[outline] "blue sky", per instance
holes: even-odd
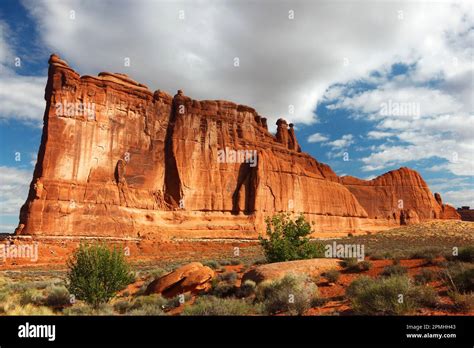
[[[18,220],[18,211],[26,196],[40,142],[48,57],[54,51],[81,74],[97,74],[101,71],[123,72],[154,89],[163,89],[173,94],[178,88],[194,99],[225,99],[252,106],[273,125],[280,116],[295,124],[297,137],[303,149],[321,162],[327,163],[339,174],[369,179],[404,165],[418,170],[434,192],[440,192],[444,200],[456,206],[474,204],[473,130],[472,63],[474,28],[472,9],[464,1],[443,3],[415,2],[377,4],[369,1],[349,2],[279,2],[270,6],[265,2],[235,1],[223,4],[208,1],[205,7],[191,2],[135,1],[104,1],[3,0],[0,6],[0,231],[12,231]],[[123,64],[125,57],[132,61],[130,67]]]

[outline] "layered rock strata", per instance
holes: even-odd
[[[444,217],[442,203],[437,202],[420,176],[415,172],[405,168],[391,172],[371,181],[337,176],[329,167],[301,151],[292,125],[278,119],[276,136],[268,131],[267,120],[250,107],[220,100],[193,100],[180,91],[174,96],[159,90],[154,92],[123,74],[101,73],[97,76],[81,76],[55,55],[51,55],[45,96],[46,102],[42,140],[27,200],[21,210],[17,234],[48,236],[93,236],[142,237],[154,239],[187,238],[256,238],[263,230],[264,218],[278,212],[303,213],[313,224],[315,234],[381,229],[397,224]]]

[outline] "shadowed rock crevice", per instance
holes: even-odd
[[[180,113],[184,113],[185,107],[181,97],[183,92],[178,91],[173,100],[173,106],[166,133],[165,142],[165,187],[164,189],[166,202],[174,207],[178,207],[182,196],[182,192],[180,176],[174,151],[173,135],[177,117],[183,117]]]

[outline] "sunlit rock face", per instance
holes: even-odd
[[[101,73],[97,76],[80,76],[55,54],[49,60],[49,76],[45,92],[46,106],[42,139],[28,198],[21,210],[17,234],[51,236],[85,236],[138,237],[165,240],[172,238],[255,238],[264,231],[264,218],[279,212],[303,213],[312,224],[315,236],[329,234],[383,229],[401,223],[410,223],[433,218],[459,218],[454,210],[436,200],[419,174],[404,167],[370,181],[348,177],[340,178],[327,166],[301,151],[292,125],[281,119],[277,123],[276,136],[268,131],[267,120],[250,107],[220,100],[196,101],[179,91],[174,96],[159,90],[154,92],[123,74]]]

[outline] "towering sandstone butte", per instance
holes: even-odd
[[[268,132],[266,120],[252,108],[226,101],[198,101],[185,96],[181,90],[174,97],[162,91],[153,91],[122,74],[101,73],[96,77],[79,75],[57,56],[50,57],[49,75],[45,93],[46,105],[43,133],[36,166],[27,201],[21,209],[17,234],[45,236],[88,236],[145,237],[154,239],[185,238],[255,238],[262,229],[265,217],[283,211],[302,213],[313,223],[316,234],[381,229],[396,224],[443,217],[443,205],[435,199],[422,179],[416,172],[403,168],[367,182],[353,178],[340,178],[326,165],[301,152],[293,127],[280,118],[276,136]],[[232,157],[240,159],[245,148],[248,155],[257,152],[256,163],[229,163]],[[401,208],[397,205],[400,199],[405,203]]]

